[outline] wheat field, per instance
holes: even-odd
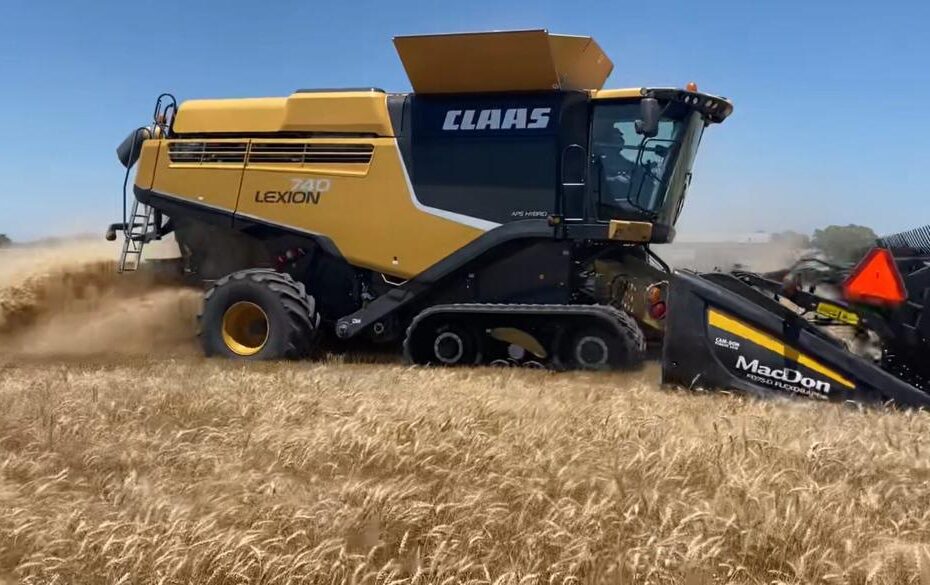
[[[121,284],[107,276],[96,256],[33,274],[6,275],[0,283],[0,391],[0,583],[180,584],[185,583],[557,584],[574,583],[930,583],[930,415],[798,402],[762,401],[721,394],[699,394],[658,387],[655,365],[635,374],[564,374],[512,369],[429,369],[332,355],[318,362],[245,364],[199,358],[189,318],[197,303],[192,291]],[[143,341],[107,331],[122,324],[128,314]]]

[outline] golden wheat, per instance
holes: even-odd
[[[61,249],[38,253],[38,269],[30,273],[28,259],[0,265],[0,583],[170,584],[203,583],[511,584],[628,583],[930,583],[930,414],[886,412],[807,402],[757,401],[734,396],[660,390],[655,366],[636,374],[561,374],[511,369],[426,369],[332,357],[317,363],[243,364],[199,359],[192,339],[196,294],[114,277],[98,253],[72,256]]]
[[[763,402],[722,395],[702,395],[656,389],[653,368],[637,375],[554,374],[513,370],[441,370],[340,362],[244,365],[193,359],[140,359],[63,363],[7,363],[0,373],[0,576],[25,583],[463,583],[773,582],[930,583],[930,471],[927,458],[930,417],[923,413],[890,413],[806,403]]]

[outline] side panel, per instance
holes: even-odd
[[[159,150],[164,141],[158,140],[148,140],[143,143],[138,163],[135,181],[135,185],[145,189],[150,189],[153,183],[157,166],[159,162]]]
[[[373,134],[379,136],[393,136],[393,131],[386,107],[387,96],[381,91],[336,91],[332,92],[298,92],[288,97],[282,131],[298,132],[303,131],[343,133]]]
[[[413,193],[395,140],[391,138],[334,138],[330,139],[284,140],[254,140],[243,182],[236,217],[281,226],[303,232],[328,236],[349,263],[402,278],[412,277],[464,246],[493,226],[422,206]],[[313,152],[312,158],[303,153],[290,160],[280,154],[274,155],[275,144],[282,151],[300,145]],[[267,149],[259,154],[256,146],[260,141]],[[351,148],[357,149],[350,157],[345,154]]]
[[[430,299],[431,304],[472,302],[489,303],[503,303],[564,304],[570,301],[572,264],[571,242],[566,240],[538,239],[526,239],[506,243],[495,247],[494,252],[455,276]]]
[[[163,147],[159,149],[152,190],[164,197],[202,206],[212,210],[232,214],[235,210],[244,168],[248,139],[198,139],[194,140],[173,140],[163,141]],[[141,188],[146,186],[137,183]]]
[[[541,93],[536,94],[485,96],[411,96],[408,106],[410,125],[405,140],[409,146],[408,156],[413,183],[419,199],[424,205],[498,223],[533,218],[545,218],[554,211],[558,184],[559,130],[564,93]]]
[[[305,132],[369,134],[381,136],[392,136],[392,129],[385,105],[387,97],[383,92],[374,90],[320,91],[301,90],[286,98],[263,98],[200,100],[191,100],[182,102],[173,126],[174,131],[179,134],[268,134],[280,132]]]
[[[152,193],[220,212],[219,222],[227,212],[234,227],[262,224],[308,234],[325,236],[349,263],[407,280],[453,254],[481,235],[505,223],[530,219],[543,220],[556,209],[559,190],[560,141],[568,140],[560,126],[569,95],[561,91],[526,95],[419,97],[396,98],[391,109],[382,106],[398,138],[346,136],[291,138],[260,137],[179,139],[166,141],[159,154]]]
[[[842,343],[830,337],[788,309],[729,275],[676,272],[671,279],[662,366],[663,382],[692,387],[734,389],[749,393],[800,396],[823,400],[883,403],[891,401],[900,406],[930,407],[930,396],[848,351]]]
[[[181,104],[173,124],[173,131],[180,134],[193,133],[230,133],[271,132],[280,131],[283,124],[288,98],[246,98],[242,99],[188,100]]]
[[[855,384],[835,370],[827,367],[811,356],[801,352],[777,338],[769,335],[724,311],[710,308],[705,316],[707,338],[713,340],[713,353],[718,362],[734,377],[770,390],[820,399],[827,399],[833,394],[855,389]]]

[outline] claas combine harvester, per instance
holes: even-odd
[[[312,353],[322,334],[340,340],[360,338],[401,345],[412,363],[446,365],[515,364],[562,369],[632,368],[643,360],[648,342],[662,343],[664,380],[676,384],[917,405],[929,402],[920,387],[851,352],[802,315],[804,304],[789,308],[788,285],[754,275],[673,273],[649,246],[673,241],[703,131],[731,115],[730,101],[697,91],[697,87],[602,89],[613,65],[593,39],[532,31],[396,37],[395,44],[414,91],[390,94],[375,88],[301,90],[282,98],[177,101],[166,93],[157,100],[153,122],[130,133],[117,152],[126,169],[123,221],[109,226],[108,239],[125,236],[118,269],[129,272],[140,265],[144,244],[172,233],[179,246],[184,274],[207,285],[198,326],[205,354],[242,359],[302,358]],[[840,322],[861,314],[855,328],[872,327],[877,312],[859,313],[857,304],[832,303]],[[131,205],[126,192],[135,167]],[[926,343],[926,323],[914,325]]]

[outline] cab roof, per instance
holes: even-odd
[[[423,94],[503,92],[516,91],[577,90],[601,90],[614,65],[592,37],[557,35],[541,30],[505,31],[407,36],[394,37],[394,44],[414,91]]]

